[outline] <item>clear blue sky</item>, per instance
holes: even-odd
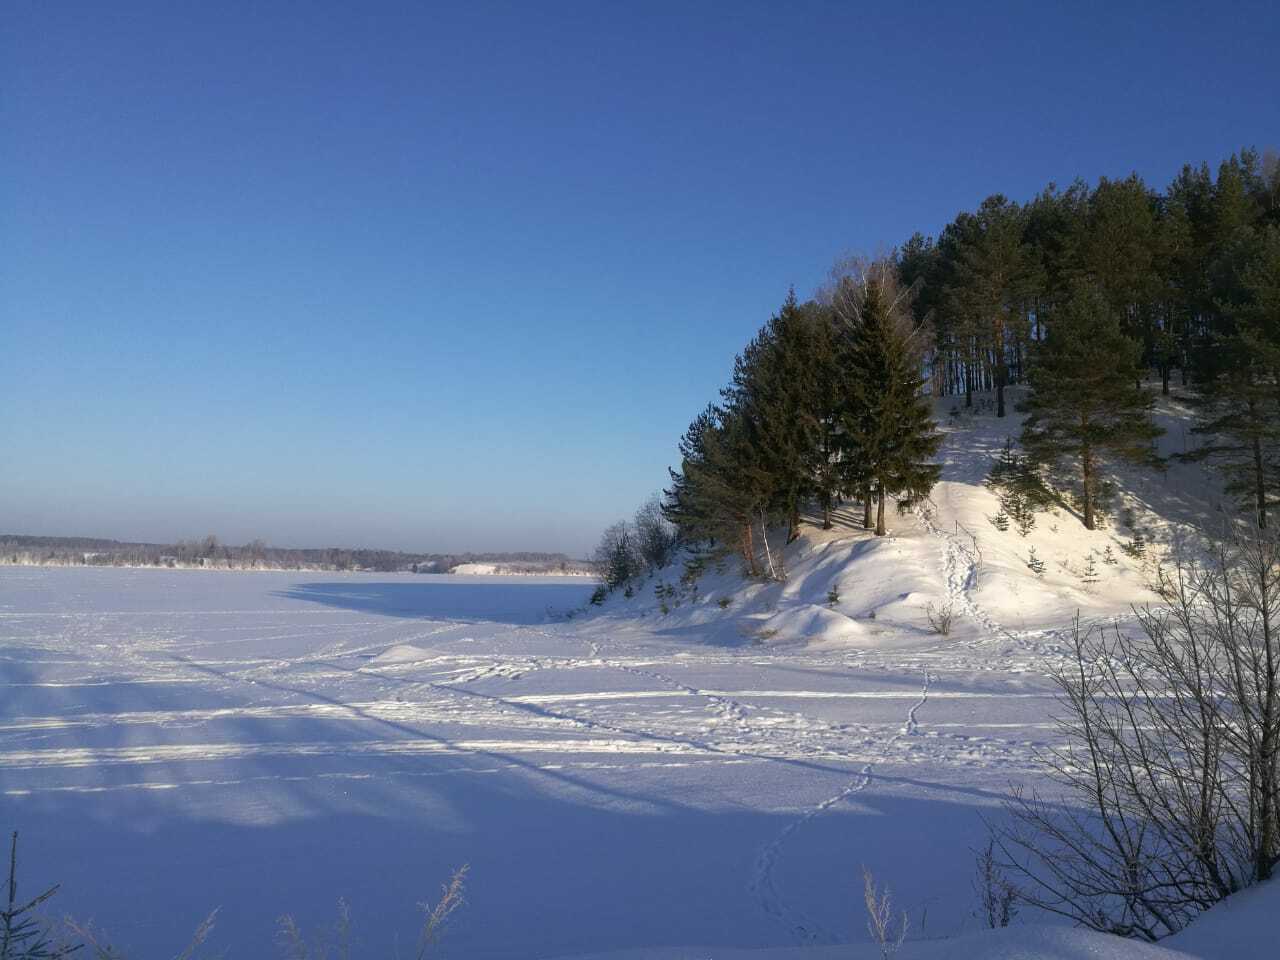
[[[254,3],[15,2],[5,6],[0,63],[0,531],[168,540],[214,532],[235,543],[260,535],[278,544],[386,546],[422,550],[589,549],[599,529],[664,484],[680,432],[727,378],[734,354],[794,285],[805,295],[840,253],[886,250],[918,229],[931,233],[993,191],[1025,200],[1048,182],[1139,172],[1163,186],[1182,164],[1280,141],[1280,15],[1273,4],[508,3]]]

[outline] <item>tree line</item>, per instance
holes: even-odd
[[[731,384],[693,422],[680,441],[681,468],[672,470],[662,509],[686,544],[717,544],[737,551],[748,575],[783,578],[782,558],[769,547],[769,528],[785,526],[787,542],[797,537],[802,512],[811,501],[819,506],[823,527],[831,527],[833,511],[846,497],[862,502],[865,523],[885,535],[887,502],[892,497],[903,510],[927,497],[941,470],[931,459],[942,441],[923,390],[930,337],[928,326],[913,315],[914,288],[903,285],[896,261],[883,259],[848,263],[817,297],[801,304],[793,293],[735,361]]]
[[[444,573],[463,563],[506,563],[545,567],[547,572],[580,572],[585,564],[560,553],[530,552],[447,554],[441,553],[418,553],[362,548],[287,548],[271,546],[260,538],[241,545],[227,544],[212,534],[196,539],[184,539],[171,544],[128,542],[100,538],[50,537],[9,534],[0,536],[0,563],[62,565],[190,567],[199,566],[232,569],[303,569],[349,571]]]
[[[1005,388],[1026,383],[1037,396],[1090,383],[1080,372],[1091,365],[1095,377],[1122,369],[1137,382],[1151,370],[1167,396],[1175,371],[1182,386],[1192,387],[1202,445],[1192,456],[1220,467],[1229,493],[1264,528],[1280,497],[1280,185],[1278,156],[1246,149],[1222,162],[1214,175],[1207,164],[1185,165],[1165,190],[1155,190],[1135,174],[1120,180],[1102,179],[1092,188],[1080,180],[1063,190],[1052,184],[1024,205],[994,194],[972,212],[962,212],[934,238],[916,233],[895,254],[903,283],[920,287],[912,309],[935,332],[928,374],[935,394],[961,396],[970,408],[976,391],[994,391],[997,417],[1006,415]],[[1094,450],[1080,448],[1084,520],[1092,528],[1092,495],[1096,493]],[[1044,350],[1056,325],[1082,346],[1092,343],[1094,357],[1067,358],[1066,349]],[[1088,413],[1077,413],[1074,445],[1113,429],[1114,423],[1096,428]],[[1043,463],[1059,435],[1032,430],[1030,453]],[[1129,395],[1124,420],[1142,419]],[[1136,454],[1127,438],[1113,444],[1117,453]],[[1111,365],[1098,337],[1116,354]],[[1113,380],[1104,387],[1121,395]]]
[[[951,220],[936,239],[916,233],[886,258],[842,262],[814,297],[801,303],[793,292],[735,360],[731,382],[693,421],[679,442],[680,466],[672,470],[661,508],[682,544],[738,554],[747,575],[782,578],[782,557],[770,547],[769,529],[785,529],[787,543],[797,535],[802,513],[812,506],[827,528],[838,505],[860,504],[864,526],[884,536],[888,503],[906,511],[926,499],[939,474],[931,397],[956,397],[956,411],[974,407],[976,393],[990,394],[996,417],[1009,414],[1008,387],[1019,385],[1024,482],[1034,504],[1063,503],[1093,530],[1106,508],[1109,466],[1120,461],[1157,467],[1154,375],[1161,393],[1186,386],[1201,443],[1185,457],[1207,461],[1220,470],[1228,494],[1263,528],[1280,500],[1280,162],[1245,149],[1217,167],[1186,165],[1162,192],[1138,177],[1048,187],[1022,205],[997,194]],[[602,553],[625,554],[615,527]]]

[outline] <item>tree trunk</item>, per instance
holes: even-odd
[[[800,536],[799,530],[801,522],[799,507],[793,507],[788,522],[788,532],[786,542],[788,545]]]
[[[1087,447],[1082,451],[1083,520],[1086,530],[1096,530],[1094,514],[1093,491],[1094,480],[1093,475],[1093,467],[1091,449]]]
[[[1262,882],[1271,879],[1277,863],[1278,828],[1277,795],[1280,791],[1280,772],[1277,768],[1277,756],[1275,744],[1278,723],[1277,713],[1280,709],[1280,688],[1278,688],[1272,617],[1276,587],[1274,569],[1263,554],[1257,572],[1257,604],[1262,632],[1262,639],[1264,687],[1262,711],[1262,734],[1259,753],[1263,765],[1262,790],[1263,799],[1261,812],[1262,832],[1259,843],[1257,881]]]
[[[876,536],[886,536],[885,513],[885,492],[883,484],[877,484],[877,503]]]
[[[762,537],[770,578],[775,581],[779,581],[782,579],[775,567],[769,543],[766,517],[763,507],[760,512],[760,517]]]
[[[871,512],[872,514],[872,489],[868,484],[863,493],[863,502],[864,506],[863,519],[864,529],[870,529],[872,526]]]
[[[1256,488],[1255,492],[1257,515],[1257,522],[1260,529],[1267,529],[1267,510],[1265,477],[1262,450],[1260,438],[1255,434],[1252,444]],[[1249,406],[1252,416],[1254,405],[1252,401]]]

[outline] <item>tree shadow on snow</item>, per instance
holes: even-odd
[[[346,581],[300,583],[273,594],[278,597],[309,602],[347,610],[393,617],[435,620],[491,622],[519,625],[542,623],[555,616],[582,606],[590,596],[595,583],[584,578],[563,582],[514,578],[460,582],[456,579],[424,579],[411,582],[360,582]]]
[[[469,863],[467,905],[449,929],[443,946],[448,956],[495,960],[701,943],[740,948],[795,945],[798,922],[819,942],[866,942],[860,899],[861,866],[869,867],[911,915],[912,938],[949,936],[972,928],[972,849],[981,846],[990,804],[876,795],[873,787],[796,826],[807,810],[765,810],[734,802],[652,806],[642,801],[602,803],[572,789],[547,791],[514,771],[433,771],[421,760],[414,771],[327,787],[321,779],[263,785],[258,801],[273,808],[297,798],[307,813],[252,825],[193,817],[180,806],[164,813],[162,797],[134,796],[127,818],[112,822],[98,798],[63,796],[22,818],[32,884],[62,881],[58,909],[82,918],[95,917],[131,955],[150,956],[176,952],[210,908],[222,906],[213,945],[233,956],[269,956],[276,916],[293,912],[305,930],[332,923],[337,897],[348,899],[361,952],[391,956],[397,939],[411,945],[418,920],[414,903],[434,898],[452,869]],[[769,915],[756,886],[761,851],[781,838],[769,882],[784,919]],[[787,778],[729,778],[723,787],[754,785],[774,797]],[[183,795],[214,801],[219,787],[184,787]],[[686,776],[695,783],[709,775],[685,771],[665,786],[676,797]],[[640,792],[662,789],[660,776]],[[637,788],[648,776],[626,775]]]

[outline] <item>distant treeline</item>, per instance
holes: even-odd
[[[581,573],[592,568],[588,562],[575,560],[562,553],[524,552],[444,554],[413,553],[372,549],[273,547],[258,539],[243,545],[225,544],[214,535],[168,544],[131,542],[94,538],[33,536],[0,534],[0,563],[46,565],[139,566],[183,568],[258,569],[445,573],[462,564],[495,564],[529,573]]]

